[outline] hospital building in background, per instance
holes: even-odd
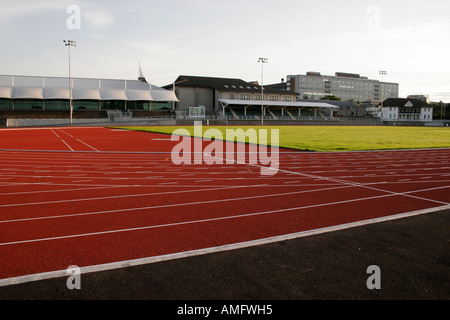
[[[369,79],[358,74],[338,72],[336,72],[334,76],[322,75],[318,72],[307,72],[306,75],[287,75],[286,88],[289,91],[298,93],[300,97],[311,99],[319,99],[325,96],[329,96],[333,95],[345,101],[349,100],[363,102],[361,101],[380,102],[389,98],[398,98],[399,94],[399,83],[382,82],[378,80]]]

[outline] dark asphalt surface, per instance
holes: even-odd
[[[260,246],[109,271],[81,275],[81,290],[69,290],[66,285],[67,278],[59,278],[4,287],[0,287],[0,300],[7,300],[181,300],[343,300],[450,300],[450,209],[407,218]],[[377,265],[380,269],[381,289],[368,290],[366,282],[371,275],[367,273],[367,267]]]

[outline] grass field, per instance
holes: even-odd
[[[203,133],[210,128],[219,129],[226,138],[226,129],[242,129],[245,131],[252,128],[258,132],[258,129],[268,129],[269,137],[269,142],[271,129],[279,129],[279,146],[281,147],[311,151],[351,151],[374,150],[407,149],[435,148],[450,147],[450,128],[440,127],[403,127],[381,126],[252,126],[202,126]],[[183,128],[188,130],[192,136],[194,132],[194,126],[147,126],[145,127],[120,127],[124,129],[144,131],[172,134],[176,129]]]

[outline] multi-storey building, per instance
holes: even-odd
[[[374,80],[363,77],[358,74],[336,72],[334,76],[321,75],[319,72],[307,72],[306,75],[287,75],[286,90],[296,92],[302,97],[306,97],[310,99],[319,99],[325,96],[334,95],[342,100],[365,101],[380,102],[389,98],[398,98],[399,92],[399,83],[380,82],[379,80]]]

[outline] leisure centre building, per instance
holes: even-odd
[[[172,104],[178,100],[174,92],[150,84],[142,77],[137,80],[128,80],[81,78],[71,78],[69,88],[69,77],[53,77],[6,75],[0,75],[0,110],[70,110],[70,102],[72,98],[73,110],[149,110],[172,109]]]

